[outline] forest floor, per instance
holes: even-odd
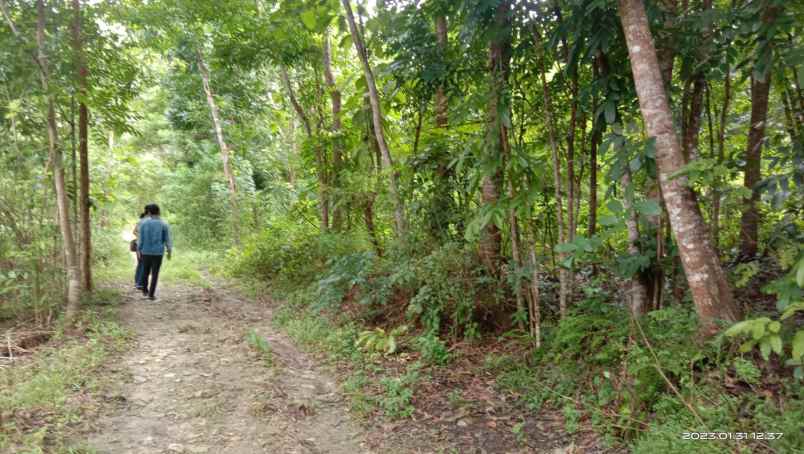
[[[527,423],[531,430],[511,430],[519,420],[533,419],[487,388],[485,400],[456,413],[428,420],[416,416],[388,422],[385,418],[359,421],[349,410],[349,400],[338,383],[343,381],[343,373],[300,351],[286,335],[271,324],[275,303],[259,303],[248,299],[232,288],[217,285],[213,288],[171,282],[162,286],[158,301],[148,301],[132,290],[124,290],[119,323],[133,332],[134,346],[109,362],[106,397],[84,443],[97,453],[351,453],[388,452],[532,452],[565,453],[598,451],[576,448],[570,437],[562,433],[563,422],[553,417]]]

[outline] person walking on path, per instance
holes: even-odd
[[[142,258],[143,264],[143,294],[151,300],[155,300],[155,293],[163,257],[166,253],[168,260],[171,260],[172,246],[172,240],[168,224],[160,218],[160,207],[155,204],[150,204],[146,206],[147,217],[139,224],[138,251]]]
[[[135,252],[137,263],[135,274],[135,288],[138,290],[142,290],[144,286],[142,279],[144,275],[144,264],[138,246],[139,230],[140,224],[144,221],[148,214],[144,211],[140,216],[138,221],[133,231],[134,238],[133,242],[132,251]]]

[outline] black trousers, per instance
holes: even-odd
[[[143,275],[142,280],[144,293],[147,291],[149,297],[154,297],[157,285],[159,273],[161,267],[163,256],[161,255],[148,255],[142,254],[143,268]]]

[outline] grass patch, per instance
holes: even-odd
[[[93,405],[93,395],[104,386],[103,377],[99,372],[106,359],[113,353],[123,351],[130,337],[129,333],[117,323],[114,309],[94,306],[82,313],[77,325],[83,336],[68,337],[58,330],[51,342],[31,355],[0,369],[0,452],[33,453],[88,453],[93,451],[85,446],[71,441],[86,414],[91,413]],[[112,304],[113,294],[100,290],[95,298]]]
[[[272,368],[274,365],[274,354],[272,349],[265,338],[257,333],[254,329],[248,331],[245,337],[247,343],[261,355],[264,365],[268,368]]]
[[[174,250],[170,261],[164,256],[159,277],[161,283],[184,283],[211,289],[212,285],[206,275],[207,271],[217,275],[220,271],[217,266],[219,255],[214,252],[190,250]],[[134,275],[137,264],[135,254],[123,250],[104,256],[103,262],[95,267],[96,280],[107,282],[117,282],[134,283]]]

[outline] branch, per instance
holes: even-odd
[[[309,120],[303,108],[299,103],[295,96],[286,68],[283,65],[280,69],[280,74],[285,87],[288,92],[289,98],[293,107],[303,124],[308,137],[312,137],[312,131]]]

